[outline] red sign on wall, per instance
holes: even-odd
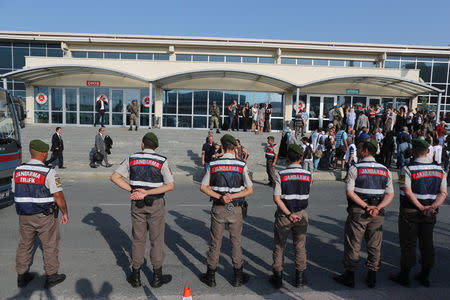
[[[86,86],[93,87],[99,87],[101,82],[99,81],[92,81],[88,80],[87,82],[86,80]]]

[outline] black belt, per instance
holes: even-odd
[[[233,201],[229,203],[226,203],[215,201],[214,200],[213,205],[222,206],[224,206],[230,204],[230,203],[235,207],[242,207],[244,205],[244,201],[240,202],[237,202]]]

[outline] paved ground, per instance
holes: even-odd
[[[176,176],[176,190],[167,195],[166,204],[167,215],[165,272],[171,273],[175,277],[171,283],[159,289],[150,288],[147,280],[151,278],[151,266],[148,261],[144,269],[143,288],[132,289],[125,280],[129,267],[131,226],[129,216],[128,194],[115,187],[104,178],[62,179],[69,205],[70,223],[61,227],[61,245],[60,249],[61,271],[69,276],[64,283],[48,291],[42,289],[44,281],[41,250],[37,250],[31,271],[39,275],[27,288],[20,290],[16,287],[16,275],[14,270],[15,252],[17,244],[17,217],[13,206],[0,210],[1,242],[0,263],[0,299],[98,299],[155,299],[181,299],[184,284],[191,284],[194,299],[404,299],[448,299],[450,270],[450,242],[449,227],[450,207],[442,206],[435,232],[436,266],[432,273],[433,287],[428,289],[419,287],[415,281],[410,289],[397,286],[387,279],[390,273],[398,271],[399,257],[397,222],[398,197],[388,210],[384,230],[381,271],[378,276],[378,289],[367,290],[364,281],[365,272],[362,258],[355,289],[351,290],[333,283],[332,276],[342,270],[342,243],[346,201],[344,194],[344,184],[339,182],[314,182],[309,210],[310,218],[307,240],[309,286],[302,289],[295,289],[291,283],[294,277],[293,252],[291,244],[287,247],[285,266],[285,287],[277,292],[268,284],[267,279],[271,271],[271,253],[273,242],[273,216],[275,209],[271,199],[269,187],[256,183],[254,195],[249,198],[250,206],[249,216],[245,221],[242,244],[246,263],[244,268],[251,274],[251,280],[246,287],[234,288],[228,283],[232,278],[229,238],[225,236],[217,278],[217,289],[212,289],[202,284],[196,277],[205,270],[205,257],[209,241],[209,213],[210,205],[207,198],[200,193],[198,184],[183,176]]]

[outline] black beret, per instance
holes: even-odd
[[[293,151],[298,154],[300,154],[300,156],[303,156],[304,152],[303,153],[303,148],[300,146],[296,144],[291,144],[288,149],[289,150]]]
[[[229,134],[225,134],[221,139],[221,143],[224,144],[224,143],[228,143],[232,144],[236,146],[237,144],[236,140],[233,136]]]
[[[414,139],[413,141],[412,139],[412,144],[413,148],[422,149],[427,149],[431,146],[430,145],[427,141],[420,139]]]
[[[157,136],[152,132],[150,132],[144,135],[144,139],[147,139],[153,142],[156,146],[157,147],[159,146],[159,142]]]

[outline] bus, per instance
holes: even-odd
[[[19,120],[13,100],[7,91],[0,88],[0,208],[7,206],[13,203],[13,198],[11,192],[11,181],[13,173],[16,167],[21,164],[22,158],[22,151]]]

